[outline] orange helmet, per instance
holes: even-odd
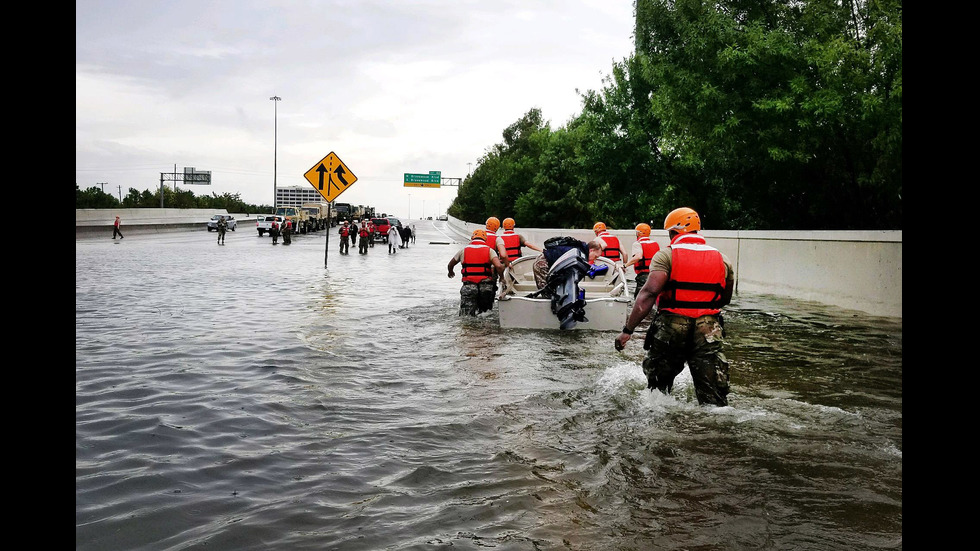
[[[506,230],[513,230],[516,224],[515,220],[512,218],[505,218],[502,223],[502,227]]]
[[[476,239],[480,239],[486,242],[487,236],[486,230],[481,229],[477,229],[472,232],[471,239],[475,240]]]
[[[685,207],[681,207],[670,212],[665,219],[664,225],[664,229],[670,231],[675,231],[682,234],[701,230],[700,219],[698,213],[692,209]]]
[[[607,229],[606,225],[602,222],[596,222],[593,227],[593,231],[598,232],[607,230]]]
[[[635,231],[642,236],[649,236],[651,232],[651,226],[645,223],[641,223],[636,226]]]
[[[494,232],[500,227],[500,220],[495,217],[489,217],[486,222],[486,226],[487,230]]]

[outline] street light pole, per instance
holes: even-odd
[[[274,101],[274,175],[274,199],[272,204],[274,213],[277,205],[277,130],[277,106],[279,101],[281,101],[281,97],[277,96],[271,96],[270,100]]]

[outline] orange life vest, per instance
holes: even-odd
[[[700,316],[718,314],[721,310],[721,299],[726,283],[726,268],[721,252],[707,245],[703,237],[696,234],[682,234],[675,237],[670,246],[671,252],[671,272],[664,289],[657,300],[659,310],[696,318]]]
[[[369,236],[370,235],[370,231],[368,230],[366,226],[365,226],[360,229],[359,234],[360,238],[365,238]]]
[[[603,231],[597,235],[606,243],[606,247],[602,252],[602,256],[614,261],[621,261],[621,252],[619,239],[606,231]]]
[[[649,273],[649,269],[652,258],[660,249],[659,244],[655,242],[648,236],[644,236],[637,240],[642,249],[642,256],[634,265],[635,274],[645,273]]]
[[[348,237],[349,235],[349,230],[348,226],[342,226],[339,232],[342,237]]]
[[[492,276],[493,265],[490,259],[490,249],[485,242],[479,239],[475,239],[468,245],[464,249],[461,275],[464,282],[478,283]]]
[[[505,230],[499,238],[504,244],[509,260],[513,260],[522,256],[521,236],[512,230]]]

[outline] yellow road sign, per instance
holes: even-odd
[[[334,152],[330,152],[326,157],[319,161],[303,175],[328,203],[334,201],[340,194],[357,181],[357,177],[352,173]]]

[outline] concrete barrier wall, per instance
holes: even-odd
[[[128,209],[121,209],[76,209],[76,236],[81,236],[104,232],[110,235],[115,216],[120,216],[121,227],[124,234],[128,231],[147,232],[168,231],[198,227],[203,229],[214,214],[235,216],[239,225],[255,223],[254,214],[229,213],[224,209],[136,208]]]
[[[134,208],[130,209],[76,209],[76,226],[111,226],[114,222],[115,216],[120,216],[122,226],[184,224],[199,224],[203,226],[214,215],[230,215],[225,209],[189,209],[167,208],[158,209],[152,208]],[[250,215],[230,213],[237,219],[241,220],[246,218]]]
[[[701,233],[709,243],[730,258],[736,271],[736,293],[768,294],[818,302],[879,316],[902,317],[902,231],[716,231],[706,230]],[[564,234],[587,242],[595,237],[591,229],[578,230],[526,228],[517,227],[517,232],[536,245],[543,246],[545,239]],[[484,225],[465,223],[450,216],[448,225],[459,241],[467,241],[473,229],[482,229]],[[631,230],[610,230],[619,238],[627,255],[635,239],[635,232]],[[663,247],[669,243],[666,230],[654,230],[650,236]]]

